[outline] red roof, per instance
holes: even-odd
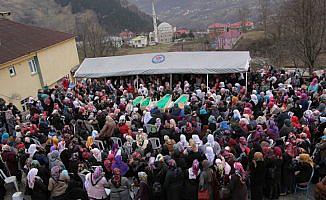
[[[120,33],[119,36],[123,38],[132,37],[136,34],[130,31],[124,31]]]
[[[229,25],[231,26],[229,27],[234,28],[240,28],[242,26],[242,22],[237,22]],[[244,22],[244,24],[245,27],[250,27],[254,25],[255,24],[251,21],[248,21]]]
[[[7,62],[28,54],[42,49],[53,45],[74,37],[75,35],[47,29],[19,23],[7,19],[1,18],[0,20],[0,64]]]
[[[189,30],[184,28],[185,29],[180,29],[175,32],[175,34],[181,34],[179,35],[184,34],[188,34],[190,31]]]
[[[215,23],[208,26],[209,29],[220,28],[224,28],[228,26],[227,24]]]

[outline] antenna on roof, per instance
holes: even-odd
[[[0,11],[0,18],[6,18],[6,17],[11,15],[11,12],[9,11]]]

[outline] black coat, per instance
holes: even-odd
[[[36,179],[34,185],[34,187],[31,192],[31,199],[34,200],[45,200],[49,199],[49,193],[47,187],[48,186],[44,184],[42,180],[38,179]]]
[[[182,196],[183,184],[183,175],[181,170],[179,169],[171,169],[167,171],[167,172],[164,183],[164,190],[166,195],[166,199],[171,200],[180,200]]]
[[[250,172],[251,194],[251,199],[254,200],[258,200],[263,199],[263,187],[265,183],[265,179],[266,169],[264,161],[256,161],[256,167],[253,162],[251,163],[250,164]]]
[[[312,172],[313,169],[311,165],[307,163],[299,162],[297,166],[296,165],[294,171],[299,171],[299,174],[296,175],[295,178],[296,183],[304,183],[308,182],[311,176]]]

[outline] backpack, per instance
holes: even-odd
[[[153,193],[155,196],[158,195],[160,195],[162,191],[162,187],[160,183],[156,181],[157,182],[154,182],[152,187]]]

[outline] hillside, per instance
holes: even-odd
[[[128,29],[137,32],[141,32],[151,30],[151,17],[141,12],[134,6],[130,6],[128,2],[116,0],[0,0],[0,11],[11,11],[13,20],[28,24],[31,24],[39,26],[72,33],[76,32],[76,25],[82,17],[89,17],[96,20],[94,23],[99,22],[102,27],[104,27],[107,32],[112,33],[117,33],[124,29]]]
[[[258,0],[156,0],[156,9],[159,20],[163,21],[167,21],[171,23],[176,26],[183,27],[198,29],[198,28],[205,29],[210,24],[215,22],[232,23],[239,20],[240,16],[239,9],[246,10],[246,15],[252,20],[257,21],[259,17],[258,8]],[[139,7],[139,9],[151,15],[151,4],[152,0],[128,0],[132,3]],[[279,0],[269,0],[271,7],[271,11],[272,13],[272,8]]]

